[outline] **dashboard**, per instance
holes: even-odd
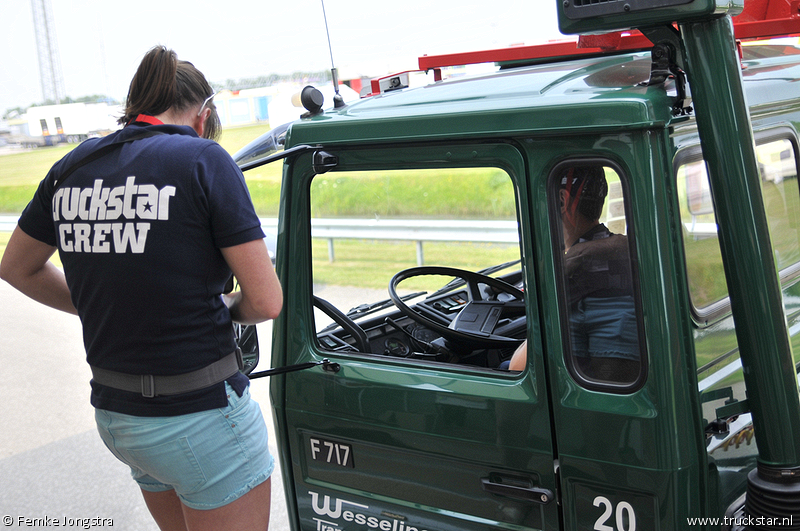
[[[496,278],[517,290],[516,294],[483,283],[451,282],[432,294],[417,292],[403,297],[410,303],[405,309],[391,299],[372,304],[364,304],[345,313],[338,311],[325,301],[315,299],[315,306],[334,319],[334,323],[318,333],[317,339],[321,349],[341,353],[356,353],[414,360],[474,365],[480,367],[495,368],[503,361],[509,359],[526,334],[526,322],[524,301],[521,297],[523,286],[521,270],[517,270]],[[494,316],[485,321],[491,323],[491,329],[477,330],[472,326],[470,314],[477,305],[489,305]],[[503,341],[488,342],[489,338],[497,337]],[[474,338],[463,333],[476,334]]]

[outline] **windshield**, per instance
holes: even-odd
[[[234,160],[240,167],[246,164],[261,160],[275,153],[284,149],[286,134],[291,123],[290,122],[272,129],[257,138],[238,151],[234,156]]]

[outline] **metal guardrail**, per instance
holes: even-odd
[[[327,239],[329,259],[332,263],[335,259],[334,240],[341,239],[411,241],[416,243],[417,261],[418,265],[424,265],[423,241],[471,242],[488,243],[517,243],[519,239],[517,221],[414,220],[348,219],[312,219],[312,237]],[[267,235],[268,244],[274,249],[277,232],[277,219],[261,219],[262,227]],[[0,216],[0,232],[11,232],[16,225],[18,216]]]
[[[476,220],[472,221],[452,220],[417,220],[347,219],[312,219],[312,238],[327,239],[329,261],[335,261],[335,252],[334,241],[340,239],[415,241],[418,266],[424,264],[424,255],[423,242],[430,241],[470,242],[489,243],[517,243],[519,239],[517,221]],[[277,221],[262,220],[262,226],[268,235],[277,233]]]
[[[485,243],[518,243],[517,221],[500,221],[422,220],[373,220],[351,219],[312,219],[312,237],[328,239],[329,261],[335,261],[334,240],[342,239],[414,241],[416,245],[418,266],[424,264],[423,242],[428,241],[472,242]],[[717,228],[715,223],[684,223],[688,233],[696,238],[715,236]],[[262,227],[266,234],[269,249],[274,252],[277,235],[277,220],[261,218]],[[16,227],[18,216],[13,215],[0,215],[0,232],[11,232]]]
[[[0,216],[0,232],[12,232],[16,226],[18,218],[18,216],[2,215],[4,216]]]
[[[0,215],[0,232],[12,232],[17,224],[19,216],[17,215]],[[265,231],[269,231],[274,236],[277,232],[277,220],[261,219],[262,225]]]
[[[495,243],[515,243],[519,241],[517,221],[449,220],[414,220],[312,219],[312,238],[327,238],[329,261],[335,262],[334,239],[353,239],[414,241],[416,245],[417,265],[424,265],[423,241],[436,241]]]

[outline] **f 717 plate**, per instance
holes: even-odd
[[[354,468],[354,464],[352,446],[349,444],[311,435],[306,435],[307,446],[311,460],[337,466]]]

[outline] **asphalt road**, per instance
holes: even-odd
[[[0,518],[4,528],[28,527],[70,529],[103,529],[102,519],[111,519],[115,530],[158,531],[126,466],[117,461],[104,446],[95,429],[93,409],[89,403],[90,370],[85,362],[79,319],[45,307],[26,298],[4,282],[0,281],[0,396],[2,427],[0,431]],[[289,530],[280,472],[277,468],[272,480],[273,498],[270,531]],[[268,390],[268,379],[253,380],[250,391],[260,405],[270,428],[270,449],[277,456]],[[269,367],[271,324],[258,325],[262,354],[261,370]]]

